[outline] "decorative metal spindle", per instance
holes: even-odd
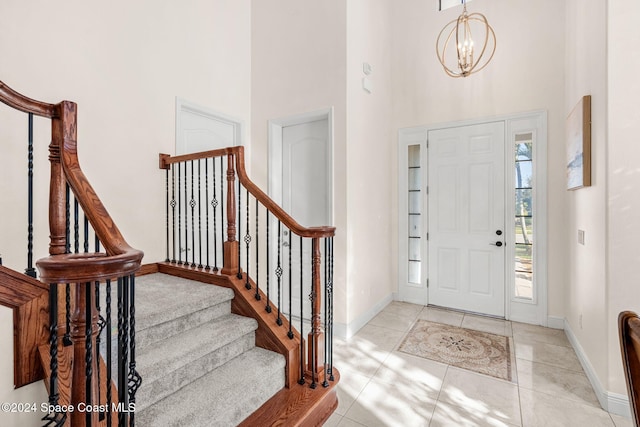
[[[172,245],[172,255],[171,262],[176,264],[176,202],[175,191],[176,187],[175,178],[176,174],[175,169],[171,164],[171,190],[172,194],[170,203],[172,211],[172,225],[171,229]]]
[[[178,210],[178,260],[177,264],[182,266],[182,229],[181,231],[182,225],[182,215],[181,192],[181,163],[177,163],[177,175],[178,177],[177,181],[178,192],[177,190],[178,196],[178,202],[177,200]]]
[[[222,155],[220,158],[220,200],[223,201],[225,200],[224,195],[224,158]],[[221,229],[221,244],[223,247],[224,237],[224,224],[225,212],[224,203],[220,203],[221,209],[220,225]],[[221,251],[222,257],[222,264],[224,267],[225,259],[225,255],[224,250]]]
[[[184,184],[183,188],[184,194],[184,199],[185,221],[185,231],[184,240],[185,248],[184,246],[185,256],[184,265],[186,266],[189,264],[188,259],[188,253],[190,249],[189,247],[188,234],[189,229],[188,220],[188,208],[189,204],[188,193],[188,187],[187,164],[185,161],[184,166]]]
[[[303,300],[304,302],[303,293],[303,238],[301,235],[299,239],[300,273],[300,287],[299,285],[300,291],[300,378],[298,382],[301,385],[305,384],[304,373],[305,359],[304,338],[304,331]]]
[[[309,336],[310,357],[309,360],[311,375],[311,383],[310,388],[314,390],[317,386],[316,381],[317,353],[317,343],[315,337],[317,326],[317,321],[316,317],[318,314],[316,308],[316,291],[315,276],[320,273],[316,269],[316,264],[314,259],[315,245],[314,245],[316,238],[314,238],[312,242],[311,265],[311,291],[309,295],[309,300],[311,304],[311,330]]]
[[[169,262],[169,246],[170,242],[169,237],[169,208],[170,204],[169,197],[169,169],[165,169],[165,177],[166,211],[166,255],[165,262]]]
[[[322,240],[324,240],[324,252],[325,256],[323,257],[324,267],[324,276],[325,280],[324,289],[324,299],[325,303],[324,318],[325,331],[324,342],[324,355],[323,359],[325,362],[323,366],[324,372],[324,379],[322,384],[324,388],[329,386],[328,377],[328,371],[327,367],[329,344],[328,342],[329,332],[327,329],[328,323],[328,255],[328,239],[326,238]]]
[[[215,158],[213,158],[212,161],[213,168],[212,172],[213,178],[213,197],[211,203],[213,210],[213,227],[214,245],[213,243],[214,251],[214,264],[213,271],[216,272],[218,271],[217,256],[217,249],[218,243],[217,235],[218,237],[217,226],[217,211],[218,201],[217,196],[216,175],[216,171]]]
[[[112,416],[111,412],[112,400],[112,386],[111,388],[112,380],[112,339],[111,316],[111,280],[107,278],[106,283],[106,325],[105,323],[106,331],[106,376],[107,374],[106,382],[107,386],[106,389],[107,413],[107,426],[112,426]]]
[[[65,253],[71,253],[71,244],[70,223],[71,225],[70,218],[70,188],[68,184],[66,184],[65,197],[66,204],[65,205],[65,226],[66,236]]]
[[[135,276],[133,273],[130,277],[130,355],[128,385],[128,391],[129,403],[135,408],[136,397],[135,399],[136,393],[142,383],[142,379],[136,369],[135,350]],[[133,427],[135,423],[135,410],[130,415],[130,427]]]
[[[283,272],[281,264],[281,249],[282,243],[281,226],[281,222],[282,221],[278,220],[278,236],[277,243],[278,241],[277,250],[277,266],[275,271],[277,279],[277,318],[276,323],[280,326],[282,325],[281,312],[282,301],[281,296],[281,288],[282,286],[281,279]]]
[[[202,259],[202,218],[201,213],[202,215],[201,204],[201,159],[198,159],[198,199],[197,203],[198,207],[198,226],[199,232],[198,236],[199,236],[198,240],[199,246],[199,257],[198,268],[203,268]]]
[[[79,245],[80,241],[79,232],[79,205],[78,200],[77,200],[74,195],[74,253],[79,253]]]
[[[49,380],[49,407],[58,407],[59,401],[58,374],[58,336],[57,332],[58,312],[58,284],[52,283],[49,290],[49,325],[50,363],[49,367],[51,372]],[[67,413],[58,413],[54,411],[45,415],[42,419],[45,423],[44,426],[63,426],[66,420]]]
[[[100,362],[100,353],[101,335],[103,330],[105,326],[105,318],[101,315],[100,298],[100,283],[101,282],[97,281],[94,283],[95,287],[95,301],[96,311],[98,314],[98,333],[96,337],[96,343],[95,354],[97,370],[98,394],[98,399],[97,403],[99,406],[102,402],[101,395],[101,390],[100,383],[101,385]],[[101,411],[99,417],[100,421],[104,420],[105,415],[105,411]]]
[[[333,372],[333,282],[334,278],[333,274],[334,250],[333,245],[334,241],[332,236],[329,239],[329,252],[328,256],[329,260],[329,269],[328,273],[329,279],[327,287],[329,292],[328,298],[326,302],[329,312],[329,319],[327,336],[329,336],[329,351],[328,355],[329,373],[330,382],[335,380]]]
[[[194,163],[192,159],[191,164],[191,199],[189,203],[191,208],[191,234],[192,254],[192,258],[191,267],[196,267],[195,258],[196,253],[195,246],[195,210],[196,202],[194,196]]]
[[[266,213],[266,233],[267,245],[267,249],[266,272],[267,270],[266,281],[267,281],[266,286],[267,291],[266,298],[266,305],[265,310],[270,314],[272,310],[270,303],[270,279],[271,275],[270,264],[270,254],[271,250],[270,243],[270,225],[269,214],[270,212],[267,208]]]
[[[70,283],[66,283],[65,290],[65,333],[63,337],[63,344],[65,347],[73,344],[73,343],[70,337],[71,329],[70,323],[71,319],[71,309],[70,294],[71,294],[70,287]]]
[[[259,301],[261,298],[259,291],[259,279],[260,281],[259,272],[259,203],[257,198],[255,199],[256,203],[255,207],[256,217],[255,219],[256,223],[256,230],[255,234],[256,238],[256,246],[255,244],[256,252],[256,273],[255,282],[256,286],[255,295],[254,294],[255,299]]]
[[[238,240],[240,240],[242,224],[241,218],[242,206],[242,188],[241,184],[238,178],[238,202],[237,213],[238,211],[237,220],[237,230]],[[237,278],[242,279],[243,277],[241,267],[241,250],[238,245],[237,255],[238,261],[238,267]],[[248,276],[248,270],[246,275]],[[247,201],[248,203],[248,198]]]
[[[85,375],[86,386],[85,390],[87,407],[91,407],[94,402],[92,402],[92,377],[93,371],[92,367],[93,359],[93,346],[92,333],[93,329],[92,320],[93,303],[92,298],[92,282],[85,282],[85,317],[86,315],[85,323],[85,364],[86,362]],[[91,411],[87,411],[86,416],[86,425],[91,426],[92,416]]]
[[[95,251],[96,253],[100,252],[100,243],[99,238],[96,234],[95,237]]]
[[[128,350],[128,317],[127,313],[128,309],[128,277],[118,279],[118,388],[117,386],[119,403],[125,407],[128,407],[128,377],[127,372]],[[119,416],[118,425],[126,425],[126,413],[119,411],[118,418]]]
[[[246,193],[246,234],[244,238],[246,246],[246,269],[245,276],[246,280],[245,287],[249,291],[252,287],[249,280],[249,276],[250,256],[249,258],[250,245],[252,238],[249,231],[249,217],[250,213],[249,204],[249,192],[247,188]]]
[[[33,113],[29,113],[28,116],[28,216],[28,221],[27,266],[24,273],[34,278],[36,277],[36,271],[33,266],[33,170],[34,166],[33,159]]]
[[[210,264],[210,254],[209,241],[210,243],[209,234],[209,210],[208,206],[205,207],[206,235],[206,263],[205,268],[208,272],[211,269]],[[208,163],[208,159],[205,159],[205,200],[208,201],[209,199],[209,184]]]
[[[293,313],[292,302],[292,254],[293,250],[292,243],[292,233],[289,229],[288,238],[288,245],[289,249],[288,266],[289,290],[289,330],[287,334],[289,339],[293,339],[294,335],[292,331],[292,317]]]
[[[89,251],[89,221],[86,215],[86,214],[83,213],[83,245],[84,253],[88,253]]]

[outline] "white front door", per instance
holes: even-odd
[[[429,227],[428,250],[429,281],[428,296],[429,304],[502,317],[505,313],[505,161],[504,121],[428,131],[428,217]]]

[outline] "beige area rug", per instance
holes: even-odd
[[[509,337],[483,332],[422,320],[418,320],[403,341],[398,350],[402,352],[428,359],[445,363],[450,365],[513,382],[514,356],[511,343]]]

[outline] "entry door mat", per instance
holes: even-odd
[[[514,358],[513,346],[509,337],[421,320],[417,320],[397,350],[405,353],[436,361],[505,380],[513,382]]]

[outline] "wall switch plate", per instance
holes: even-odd
[[[586,244],[585,243],[585,231],[583,230],[578,230],[578,243],[582,245]]]
[[[372,93],[372,83],[371,79],[367,77],[363,77],[362,81],[362,85],[363,89],[364,90],[368,93]]]
[[[363,63],[363,73],[366,75],[370,75],[372,71],[372,66],[368,63],[364,62],[366,63]]]

